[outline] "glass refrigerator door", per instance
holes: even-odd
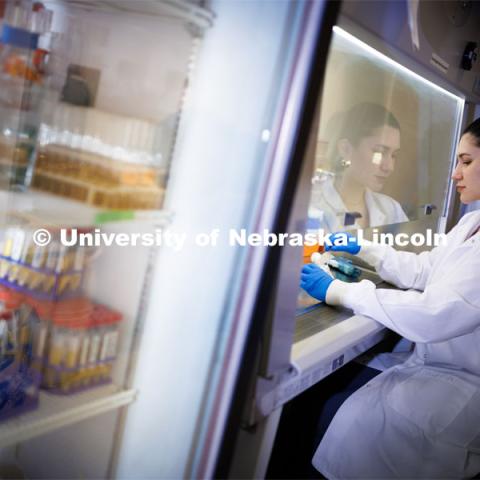
[[[177,477],[213,475],[236,379],[267,254],[267,245],[242,240],[243,235],[281,227],[280,205],[290,208],[287,175],[295,177],[298,128],[316,47],[329,36],[334,7],[324,2],[213,2],[210,10],[193,1],[48,0],[43,3],[7,1],[2,24],[0,91],[0,178],[1,182],[0,317],[0,474],[44,478]],[[315,53],[324,64],[326,50]],[[294,308],[295,292],[290,293],[290,308]]]
[[[2,461],[10,475],[17,470],[30,477],[107,477],[112,467],[114,444],[119,440],[121,408],[133,402],[139,392],[134,389],[135,360],[142,341],[140,328],[153,260],[163,241],[162,231],[171,223],[172,212],[165,208],[165,197],[179,121],[193,59],[203,33],[213,24],[213,13],[195,4],[150,1],[112,2],[14,1],[5,2],[0,50],[0,181],[1,185],[0,312],[1,350],[0,363],[0,441]]]

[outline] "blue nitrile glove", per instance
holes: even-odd
[[[301,281],[300,286],[311,296],[321,301],[325,301],[327,291],[334,278],[327,273],[321,268],[312,263],[303,266],[301,274]]]
[[[332,245],[330,245],[325,241],[325,251],[342,252],[346,252],[353,255],[358,254],[361,248],[356,237],[348,232],[338,232],[331,234],[329,238]]]

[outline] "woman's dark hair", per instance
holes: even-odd
[[[349,140],[353,145],[357,145],[362,139],[372,134],[373,130],[386,125],[394,128],[400,130],[400,124],[394,115],[384,107],[380,105],[372,103],[360,103],[351,108],[343,114],[344,118],[342,124],[338,137],[339,140],[344,138]]]
[[[475,144],[480,147],[480,118],[478,118],[466,127],[463,132],[462,135],[469,134],[475,138]]]
[[[339,157],[337,147],[338,142],[343,139],[349,140],[352,145],[357,146],[362,139],[371,135],[376,128],[387,126],[400,130],[400,124],[394,115],[383,106],[373,103],[364,102],[355,105],[345,112],[338,112],[332,116],[325,130],[325,136],[329,146],[327,152],[327,157],[330,161],[332,166],[338,167]]]

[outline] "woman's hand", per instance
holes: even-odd
[[[311,296],[321,301],[325,301],[327,291],[334,278],[316,265],[311,263],[306,265],[302,269],[300,286]]]
[[[356,237],[348,232],[337,232],[332,234],[331,234],[329,238],[332,245],[325,244],[325,251],[340,252],[345,252],[353,255],[358,254],[361,248]]]

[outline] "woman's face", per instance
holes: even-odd
[[[452,178],[456,183],[457,190],[460,194],[460,201],[466,204],[476,200],[480,200],[480,148],[477,144],[476,138],[470,134],[466,134],[462,136],[457,149],[457,164],[452,176]]]
[[[393,171],[395,167],[395,163],[400,147],[400,131],[393,127],[385,125],[374,129],[369,136],[362,138],[357,145],[353,145],[346,139],[340,140],[339,145],[340,154],[344,160],[351,163],[344,173],[357,182],[370,189],[377,192],[382,190],[387,179]]]

